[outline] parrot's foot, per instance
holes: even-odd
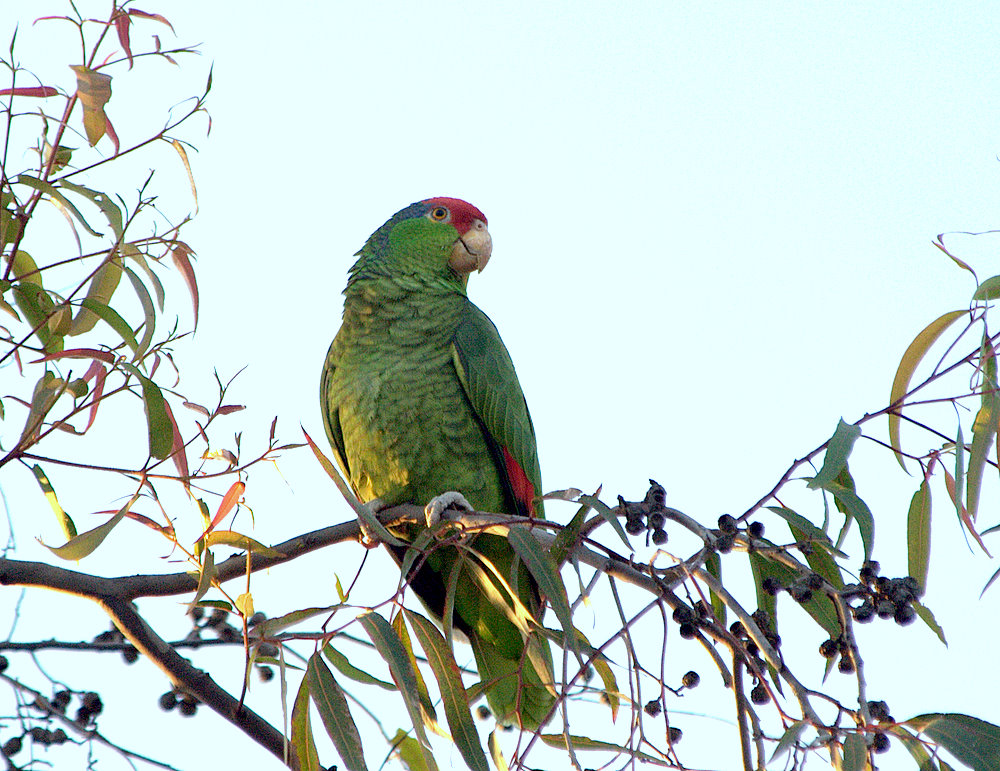
[[[426,506],[424,511],[427,524],[428,527],[432,527],[440,521],[442,513],[449,508],[455,508],[466,511],[474,511],[473,507],[461,493],[454,491],[447,491],[433,498]]]
[[[358,520],[361,536],[361,544],[370,549],[376,547],[380,543],[380,539],[368,529],[362,516],[358,516]],[[388,506],[381,499],[375,498],[362,505],[372,518]]]

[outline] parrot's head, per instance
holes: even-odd
[[[476,207],[460,198],[435,197],[414,203],[394,215],[371,236],[360,254],[362,258],[354,268],[371,268],[370,259],[378,261],[380,269],[391,274],[418,275],[430,278],[448,278],[459,281],[464,288],[469,273],[483,270],[491,256],[492,242],[485,215]]]

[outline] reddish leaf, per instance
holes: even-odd
[[[210,416],[209,410],[203,406],[189,401],[186,401],[182,403],[185,407],[201,414],[206,418]]]
[[[107,373],[104,367],[98,362],[94,360],[84,377],[85,381],[94,376],[95,382],[91,397],[92,403],[87,425],[84,432],[90,429],[96,418],[98,408],[103,396],[103,390]]]
[[[56,88],[45,86],[38,86],[34,87],[21,87],[0,89],[0,95],[26,96],[33,97],[49,97],[59,95]]]
[[[175,265],[181,273],[187,285],[192,298],[194,314],[194,328],[197,328],[199,305],[199,295],[197,283],[194,271],[189,258],[194,252],[184,243],[179,241],[175,241],[170,254]]]
[[[120,142],[118,137],[110,120],[110,118],[105,115],[105,131],[107,135],[112,142],[114,147],[114,151],[113,155],[118,155],[120,148]]]
[[[245,490],[246,485],[241,480],[233,483],[225,495],[216,513],[208,526],[202,535],[198,540],[204,539],[234,507],[242,496]]]
[[[129,70],[133,65],[133,57],[130,45],[129,29],[131,22],[129,15],[117,9],[113,16],[112,21],[115,27],[119,41],[124,51],[129,62]]]
[[[114,364],[117,357],[113,352],[87,348],[77,348],[73,349],[69,349],[44,356],[31,362],[32,363],[38,363],[58,359],[68,358],[77,359],[92,359],[102,361],[108,364]]]
[[[169,21],[161,15],[147,12],[136,9],[129,9],[128,14],[132,16],[156,20],[168,26],[173,32],[174,29]]]
[[[186,454],[185,444],[169,404],[165,400],[164,404],[168,418],[172,427],[173,437],[171,448],[171,457],[180,475],[187,485],[190,475]]]
[[[247,409],[242,405],[222,405],[217,409],[216,413],[219,415],[226,415]]]

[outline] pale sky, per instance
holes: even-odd
[[[741,513],[772,486],[790,463],[826,440],[838,423],[884,407],[899,358],[918,330],[942,313],[966,306],[974,284],[930,243],[939,232],[986,230],[1000,226],[1000,154],[996,9],[989,3],[870,4],[848,8],[828,3],[436,3],[174,2],[139,6],[169,17],[181,42],[201,42],[201,56],[183,58],[181,69],[147,61],[159,93],[119,68],[108,110],[124,146],[163,122],[151,105],[170,105],[199,90],[213,65],[212,134],[187,130],[201,211],[183,235],[196,251],[202,303],[198,333],[179,361],[192,372],[188,390],[212,398],[211,367],[226,379],[246,365],[231,394],[250,409],[229,419],[248,449],[260,447],[276,414],[284,441],[300,441],[299,425],[322,438],[317,392],[323,355],[339,324],[342,290],[354,251],[394,211],[428,196],[464,197],[488,215],[495,250],[487,271],[471,279],[469,294],[497,325],[512,355],[535,422],[545,489],[604,487],[605,500],[641,497],[651,476],[666,486],[670,504],[711,525],[721,512]],[[899,719],[929,711],[961,711],[1000,723],[995,697],[1000,681],[980,618],[996,608],[999,587],[975,599],[997,564],[967,549],[939,479],[935,480],[935,539],[927,602],[949,637],[946,649],[922,623],[901,629],[884,622],[861,629],[871,686]],[[351,516],[311,456],[302,451],[251,477],[247,493],[260,541],[271,542]],[[862,441],[853,468],[860,492],[877,516],[877,557],[888,575],[906,574],[904,515],[918,482]],[[351,576],[360,548],[346,546],[258,579],[258,606],[274,616],[302,605],[334,602],[332,575]],[[144,662],[125,672],[112,661],[108,677],[149,678],[147,718],[163,722],[147,754],[192,768],[176,750],[175,730],[210,736],[229,760],[273,767],[236,732],[202,714],[193,722],[159,715],[154,703],[163,679]],[[0,41],[6,48],[16,18],[21,24],[15,55],[45,82],[72,89],[72,73],[54,56],[73,53],[68,24],[29,24],[35,14],[62,12],[55,1],[2,14]],[[165,211],[177,220],[191,208],[185,178],[169,146],[136,162],[143,171],[155,163]],[[985,278],[999,272],[996,236],[953,236],[947,244]],[[702,662],[704,701],[677,705],[731,720],[730,699]],[[731,753],[699,761],[698,726],[736,739],[731,726],[692,718],[681,758],[727,768]],[[48,508],[28,479],[0,479],[11,505]],[[55,529],[33,530],[24,518],[17,533],[23,558],[40,558],[33,537],[57,538]],[[979,517],[984,529],[1000,520],[992,476]],[[137,50],[148,33],[175,40],[163,25],[140,21],[132,35]],[[884,771],[915,767],[898,747],[879,766]],[[800,513],[821,522],[821,501],[803,495]],[[256,687],[256,704],[277,705],[277,687]],[[126,568],[146,570],[163,545],[150,541],[146,559]],[[368,762],[376,767],[384,751],[376,732]],[[548,515],[564,522],[575,508],[551,506]],[[85,657],[52,657],[71,672]],[[798,665],[820,684],[821,663]],[[83,3],[89,14],[106,14],[106,3]],[[216,666],[239,668],[239,661],[213,656]],[[85,633],[103,628],[96,611]],[[31,637],[27,618],[16,636]],[[882,421],[865,431],[886,435]]]

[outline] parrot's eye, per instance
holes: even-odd
[[[431,218],[436,221],[443,221],[447,218],[449,213],[447,209],[439,206],[434,208],[430,213]]]

